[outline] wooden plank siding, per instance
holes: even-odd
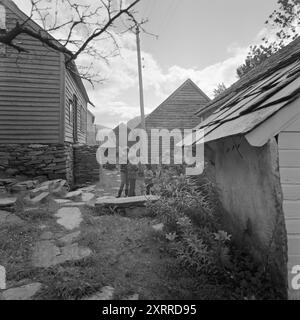
[[[75,81],[69,70],[66,70],[65,83],[65,142],[74,142],[73,135],[73,123],[71,118],[70,120],[69,109],[69,102],[74,99],[75,94],[77,98],[77,129],[78,143],[83,143],[84,145],[87,141],[87,102],[84,97],[81,91]],[[84,124],[83,128],[81,128],[81,107],[83,107],[85,115]]]
[[[191,129],[197,126],[202,120],[194,114],[200,106],[204,106],[211,100],[190,80],[188,80],[172,94],[146,118],[146,127],[148,131],[154,128],[171,130],[176,128],[181,130],[186,129]]]
[[[29,53],[20,53],[8,46],[5,48],[5,52],[0,59],[0,143],[57,143],[62,141],[61,128],[61,109],[62,105],[61,100],[62,89],[61,82],[61,54],[45,46],[38,41],[26,35],[19,35],[15,42],[26,49]],[[8,30],[12,29],[15,25],[16,21],[22,22],[25,16],[6,7],[6,26]]]
[[[203,107],[211,100],[189,79],[188,79],[151,113],[146,118],[145,123],[149,139],[148,146],[148,157],[150,161],[152,155],[154,160],[160,159],[164,154],[170,155],[171,161],[174,157],[174,143],[173,138],[170,142],[170,145],[162,140],[156,140],[157,148],[153,148],[150,138],[152,129],[166,129],[170,132],[174,129],[179,129],[183,138],[184,129],[193,129],[202,121],[199,117],[195,115],[196,111],[202,106]],[[183,139],[179,139],[178,143]]]
[[[278,138],[279,154],[280,175],[283,194],[283,208],[285,216],[288,239],[288,255],[289,259],[288,264],[289,285],[290,287],[289,294],[291,299],[300,299],[300,293],[291,288],[291,279],[295,276],[291,272],[294,265],[300,265],[300,139],[300,120],[297,119],[280,133]]]

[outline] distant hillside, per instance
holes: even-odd
[[[95,124],[95,126],[97,130],[98,132],[98,130],[107,129],[112,129],[108,127],[100,124]]]
[[[141,120],[141,116],[138,116],[134,118],[129,120],[127,123],[127,125],[130,129],[134,129],[135,128],[140,124]],[[145,115],[145,119],[147,116],[148,115]]]

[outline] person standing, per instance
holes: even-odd
[[[123,189],[125,185],[125,197],[129,196],[128,195],[129,186],[128,175],[128,164],[121,164],[120,167],[121,182],[117,197],[118,198],[120,198],[122,195]]]
[[[136,183],[137,176],[138,172],[138,166],[129,162],[127,168],[128,179],[129,187],[129,197],[132,197],[136,195],[135,193]]]
[[[120,170],[121,180],[120,187],[118,193],[117,198],[120,198],[122,195],[123,189],[125,185],[125,197],[129,196],[128,195],[129,185],[128,176],[128,148],[126,148],[122,151],[122,155],[125,157],[125,161],[127,161],[127,163],[123,164],[120,164]]]

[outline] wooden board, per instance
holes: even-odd
[[[300,219],[300,209],[299,211],[300,205],[300,201],[286,200],[284,200],[283,204],[283,208],[285,215],[286,219]]]
[[[300,150],[300,132],[284,132],[279,135],[279,149],[284,150]]]
[[[5,55],[1,56],[0,63],[0,143],[42,143],[46,141],[50,143],[59,143],[60,121],[60,84],[61,80],[60,61],[60,54],[45,46],[39,41],[25,34],[18,37],[17,41],[28,50],[28,53],[19,53],[15,50],[7,46]],[[6,8],[6,18],[8,30],[15,26],[16,21],[23,22],[22,17],[17,10],[12,10],[11,8]]]
[[[282,184],[296,185],[300,184],[300,169],[299,167],[289,168],[280,167],[280,171],[281,181]]]
[[[141,206],[145,206],[146,202],[150,201],[153,202],[157,201],[161,198],[160,197],[152,195],[148,195],[150,196],[140,196],[121,198],[116,198],[106,197],[98,198],[95,204],[96,207],[101,207],[105,206],[114,207],[128,207]]]
[[[284,199],[285,200],[300,200],[300,185],[296,185],[282,184],[282,188]]]
[[[299,118],[284,129],[284,131],[279,134],[279,154],[280,176],[283,193],[283,206],[286,222],[286,227],[288,239],[288,273],[289,295],[289,299],[293,299],[300,300],[300,291],[297,291],[292,288],[292,280],[296,274],[292,274],[292,270],[295,265],[300,265],[300,139],[300,122]]]
[[[291,168],[300,167],[300,150],[279,150],[279,163],[281,168]]]

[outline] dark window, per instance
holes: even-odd
[[[69,124],[72,124],[73,122],[73,108],[74,110],[73,105],[73,101],[71,100],[69,100],[68,110]]]
[[[0,35],[6,33],[6,10],[4,6],[0,4]],[[1,43],[0,44],[0,53],[1,55],[5,55],[6,51],[6,45]]]
[[[81,106],[80,113],[80,127],[81,131],[83,131],[84,132],[86,128],[86,112],[83,106]]]

